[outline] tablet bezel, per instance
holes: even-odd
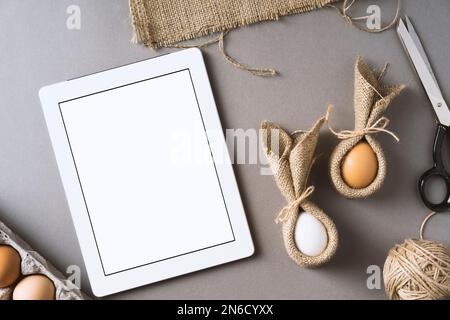
[[[253,255],[254,249],[248,225],[223,134],[218,138],[217,132],[223,132],[201,51],[193,48],[157,57],[44,87],[39,92],[41,103],[63,185],[93,293],[100,297],[152,283],[236,260]],[[143,80],[178,71],[185,69],[189,70],[203,121],[205,131],[208,136],[214,134],[215,141],[209,145],[213,159],[219,159],[226,155],[226,161],[214,161],[234,234],[235,240],[231,242],[125,271],[105,276],[84,201],[59,107],[59,103],[98,92],[107,90]]]

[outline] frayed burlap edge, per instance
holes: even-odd
[[[329,172],[332,183],[337,192],[347,198],[352,199],[366,198],[376,193],[382,186],[385,180],[387,169],[387,164],[384,153],[378,141],[369,134],[353,137],[344,140],[336,146],[330,158],[329,168]],[[354,99],[355,117],[355,131],[364,129],[374,124],[379,119],[390,104],[401,92],[405,86],[386,86],[381,84],[382,73],[377,77],[372,69],[371,70],[361,57],[358,57],[355,67],[355,95]],[[376,155],[378,163],[378,167],[377,174],[373,182],[367,187],[360,189],[355,189],[351,187],[343,180],[341,172],[341,165],[344,158],[351,149],[362,140],[367,141]],[[382,98],[377,94],[382,94]]]
[[[289,203],[280,213],[284,210],[288,211],[287,219],[283,221],[282,234],[285,247],[290,258],[298,265],[304,267],[317,267],[329,261],[334,255],[338,246],[338,234],[337,229],[333,221],[319,208],[306,198],[310,195],[305,195],[308,177],[314,161],[314,155],[320,130],[322,126],[326,121],[326,117],[319,119],[310,131],[306,132],[300,131],[296,134],[290,135],[277,125],[269,122],[263,122],[262,127],[265,132],[265,136],[262,141],[264,146],[265,154],[274,173],[274,177],[278,187]],[[323,225],[326,230],[328,243],[324,251],[316,256],[309,256],[302,253],[297,247],[295,243],[295,230],[298,218],[303,212],[307,212],[313,215]],[[278,152],[274,152],[271,148],[271,130],[278,130],[279,136],[279,148]],[[308,188],[313,190],[313,186]]]
[[[178,32],[174,32],[169,24],[162,30],[153,30],[152,25],[152,20],[157,19],[148,8],[146,4],[146,0],[129,0],[129,4],[133,29],[133,42],[142,43],[147,46],[156,49],[162,47],[169,46],[180,42],[202,37],[215,33],[229,30],[248,25],[266,21],[275,21],[284,16],[312,11],[341,0],[306,0],[300,5],[294,6],[286,2],[278,3],[278,7],[269,13],[258,15],[249,13],[249,16],[243,16],[236,20],[235,18],[227,18],[226,13],[205,12],[202,14],[213,14],[217,15],[217,20],[215,24],[209,25],[203,23],[202,19],[197,16],[198,25],[183,28],[183,31]],[[202,8],[202,3],[198,1],[199,13]],[[241,8],[230,8],[229,11],[238,10],[244,10]],[[171,12],[172,15],[183,14],[178,12]]]

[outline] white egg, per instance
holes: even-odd
[[[298,249],[304,254],[308,256],[317,256],[323,252],[326,248],[328,243],[328,238],[326,230],[323,224],[316,218],[311,214],[307,212],[300,213],[300,215],[296,223],[295,232],[295,242]]]

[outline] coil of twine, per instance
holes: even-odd
[[[394,300],[441,300],[450,297],[450,250],[443,243],[423,239],[423,230],[425,225],[428,221],[435,213],[431,213],[425,219],[422,224],[420,231],[420,239],[410,239],[406,240],[401,244],[397,244],[390,250],[384,266],[383,273],[385,289],[389,299]]]

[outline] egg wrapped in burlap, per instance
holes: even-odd
[[[329,171],[332,183],[336,190],[342,195],[350,199],[365,198],[373,194],[379,190],[385,180],[386,174],[386,161],[385,156],[380,144],[373,136],[374,133],[384,132],[392,134],[386,128],[389,122],[388,119],[382,116],[390,104],[403,90],[404,86],[388,86],[381,83],[382,78],[386,69],[386,65],[381,73],[377,76],[373,70],[363,61],[361,57],[358,57],[355,67],[354,102],[355,124],[355,129],[351,131],[334,132],[336,136],[342,140],[335,148],[330,158]],[[375,177],[371,183],[363,188],[357,189],[348,185],[342,176],[342,163],[347,154],[361,141],[365,141],[370,145],[376,156],[378,164],[378,168]]]
[[[282,222],[282,232],[284,244],[289,257],[298,265],[304,267],[317,267],[329,261],[335,253],[338,245],[338,234],[334,222],[316,205],[307,199],[315,189],[311,186],[307,188],[307,182],[313,161],[320,130],[326,119],[324,117],[317,121],[311,130],[306,132],[300,131],[291,135],[275,124],[268,122],[262,122],[264,151],[272,170],[278,187],[289,204],[279,212],[276,222]],[[300,215],[305,212],[309,213],[322,224],[326,232],[327,242],[325,247],[318,255],[310,256],[300,251],[296,244],[295,235],[298,220]]]
[[[407,239],[404,243],[396,245],[390,250],[384,266],[383,272],[385,288],[386,293],[389,299],[396,300],[439,300],[448,298],[450,295],[450,251],[444,244],[434,241],[425,240]]]

